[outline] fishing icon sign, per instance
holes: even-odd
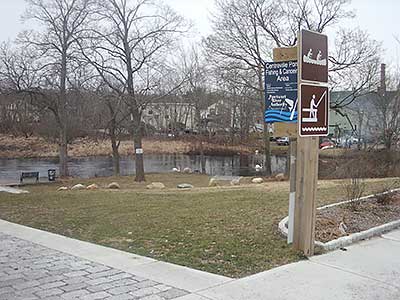
[[[307,84],[300,84],[300,91],[301,97],[299,111],[299,130],[300,136],[327,136],[329,131],[329,91],[327,86],[319,86]]]

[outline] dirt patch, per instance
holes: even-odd
[[[394,193],[386,198],[385,203],[379,203],[379,199],[373,199],[362,201],[357,205],[345,204],[318,211],[317,213],[316,226],[316,240],[324,243],[351,234],[363,231],[395,221],[400,220],[400,193]]]

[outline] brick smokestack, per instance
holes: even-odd
[[[386,92],[386,66],[385,64],[381,64],[381,75],[380,92],[381,96],[385,96]]]

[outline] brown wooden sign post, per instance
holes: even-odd
[[[299,65],[298,82],[298,95],[299,99],[298,112],[298,131],[297,148],[296,171],[296,193],[293,243],[295,248],[302,251],[307,256],[314,255],[315,229],[316,207],[316,197],[318,173],[319,137],[327,135],[329,126],[328,120],[329,114],[329,91],[327,86],[328,78],[328,41],[326,36],[321,34],[304,30],[299,33],[298,58]]]

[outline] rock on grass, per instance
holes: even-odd
[[[106,187],[109,189],[119,189],[121,188],[119,184],[117,182],[113,182],[111,183]]]

